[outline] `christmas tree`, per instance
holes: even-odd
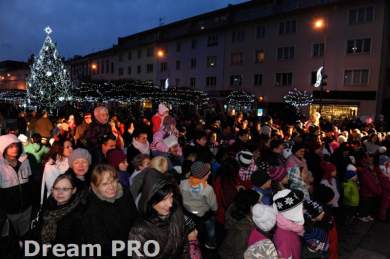
[[[72,100],[71,90],[72,92],[72,85],[69,73],[64,64],[50,36],[52,32],[50,27],[45,27],[46,37],[38,57],[35,60],[31,67],[30,73],[27,79],[27,106],[35,106],[52,111],[65,104],[65,102]]]

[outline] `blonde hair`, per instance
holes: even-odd
[[[93,170],[91,177],[91,183],[95,186],[97,186],[102,182],[104,173],[108,173],[114,180],[117,179],[118,179],[117,170],[116,172],[115,168],[110,165],[104,164],[98,164]]]
[[[154,157],[151,161],[151,163],[150,167],[159,171],[164,174],[168,171],[168,161],[165,157],[161,156],[156,156],[158,157]]]

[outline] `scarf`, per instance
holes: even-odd
[[[189,181],[191,188],[191,192],[196,193],[201,193],[204,188],[206,187],[207,183],[207,178],[205,178],[205,177],[201,179],[191,176],[190,175]]]
[[[143,144],[137,141],[133,138],[132,145],[137,149],[143,154],[150,155],[150,146],[148,141],[146,144]]]
[[[81,192],[76,194],[74,199],[69,203],[59,207],[58,209],[50,210],[48,210],[44,213],[43,218],[43,226],[41,232],[42,243],[51,243],[55,240],[57,231],[57,223],[71,212],[79,205],[86,195],[86,192]]]
[[[282,229],[294,232],[301,236],[303,236],[304,233],[304,229],[303,225],[300,225],[291,221],[287,219],[280,213],[278,213],[277,216],[276,220],[277,222],[277,226],[281,228]]]
[[[118,184],[118,186],[117,195],[113,198],[108,198],[104,197],[100,194],[93,189],[95,188],[92,188],[92,189],[94,193],[100,200],[105,201],[111,203],[113,203],[118,199],[122,197],[124,193],[123,190],[122,186],[119,182]]]

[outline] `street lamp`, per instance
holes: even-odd
[[[312,25],[313,30],[316,31],[323,33],[323,59],[322,70],[320,67],[320,73],[322,73],[322,76],[320,84],[320,92],[319,109],[319,113],[323,112],[322,111],[322,99],[324,90],[324,86],[326,83],[327,76],[325,73],[325,54],[326,36],[326,32],[325,30],[327,26],[327,22],[326,22],[325,18],[320,17],[313,20]]]
[[[165,54],[164,50],[160,49],[158,49],[157,52],[157,57],[159,58],[161,58],[165,57]]]
[[[92,64],[91,66],[92,70],[96,70],[97,69],[97,65],[96,64]]]

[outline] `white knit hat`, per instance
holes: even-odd
[[[170,148],[178,144],[178,140],[176,136],[175,135],[171,135],[169,136],[163,140],[164,144],[169,148]]]
[[[302,192],[297,190],[284,189],[276,193],[273,198],[274,204],[273,203],[274,208],[278,210],[278,212],[282,214],[285,218],[295,223],[303,225],[304,224],[303,203],[303,196],[304,196]]]
[[[21,141],[13,134],[8,134],[0,136],[0,153],[2,156],[4,152],[8,146],[14,143],[20,143]]]
[[[275,225],[276,221],[277,211],[272,206],[268,206],[263,204],[256,204],[252,209],[252,219],[256,226],[262,230],[262,231],[267,232],[271,230]]]
[[[247,166],[248,166],[252,163],[253,159],[253,153],[249,152],[251,151],[243,150],[245,151],[241,151],[237,154],[237,158],[239,162]]]
[[[23,144],[27,143],[28,139],[28,137],[26,135],[22,134],[21,133],[18,137],[18,138]]]

